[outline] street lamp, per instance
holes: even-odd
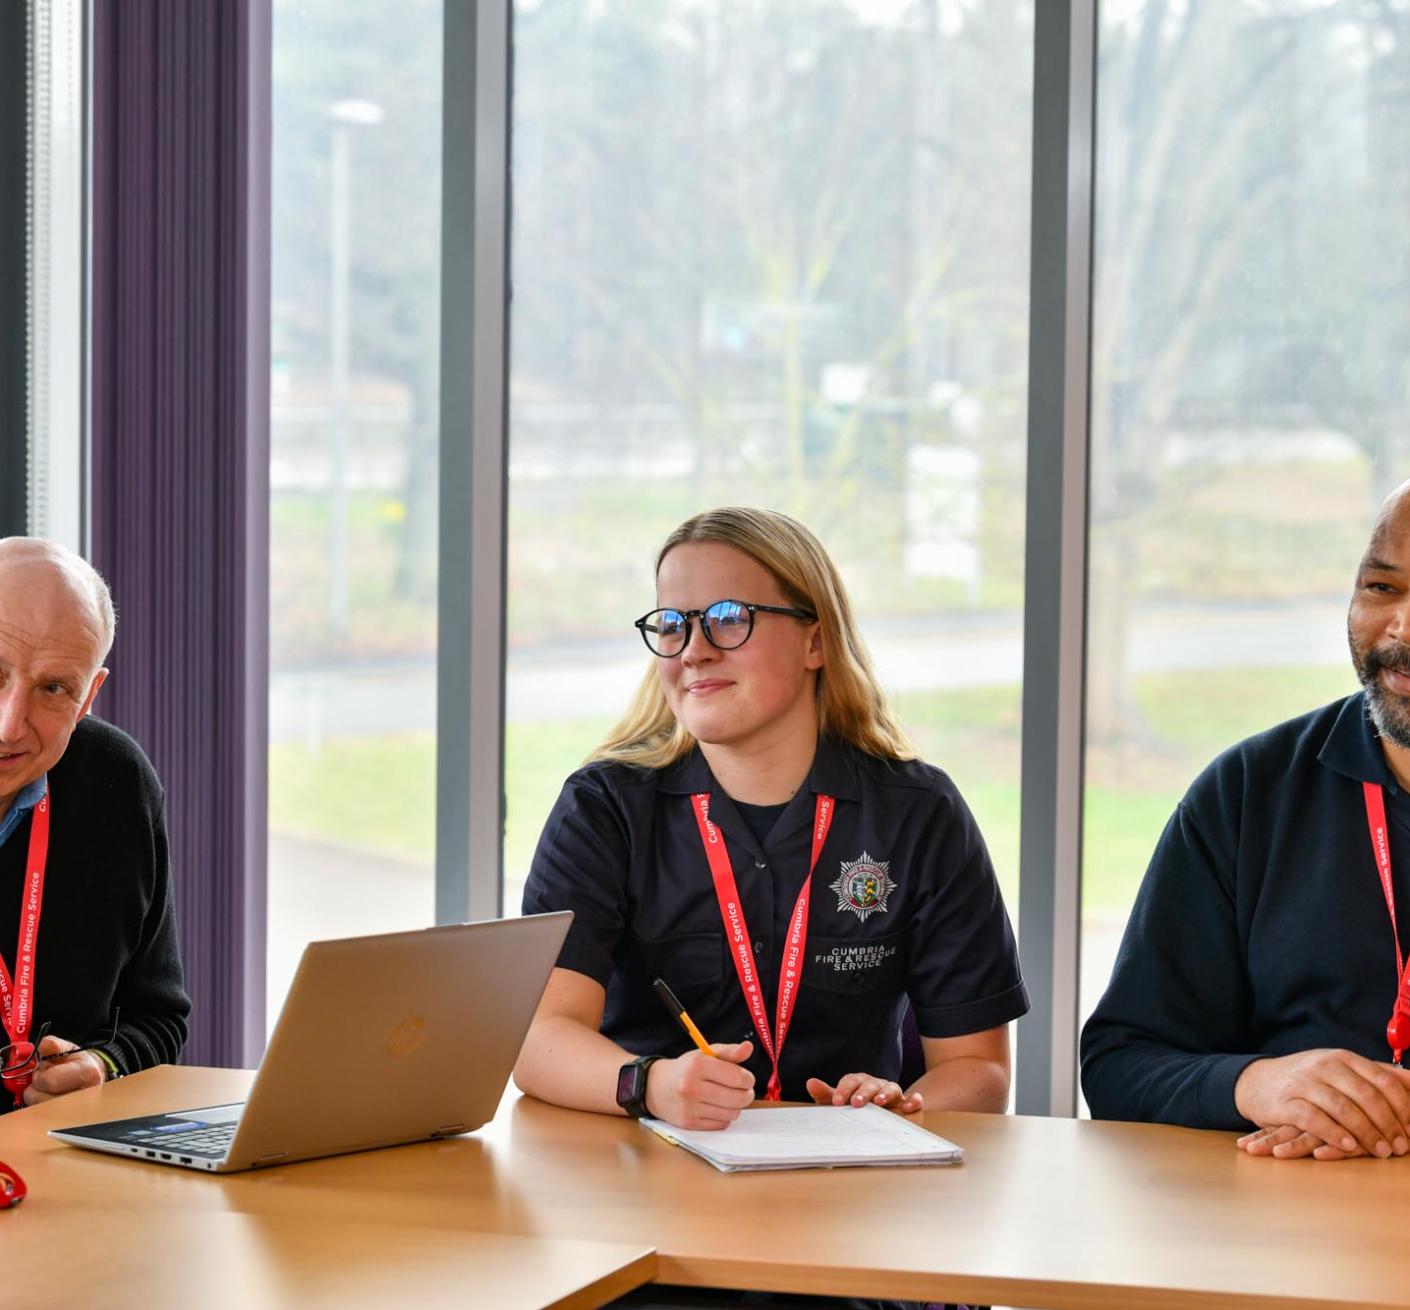
[[[346,636],[348,628],[348,479],[347,472],[349,433],[350,135],[354,128],[375,126],[385,118],[381,107],[367,100],[349,99],[333,103],[325,112],[332,125],[331,185],[332,189],[330,247],[331,263],[330,341],[331,345],[330,380],[331,435],[330,468],[331,496],[329,550],[330,574],[330,628],[335,639]]]

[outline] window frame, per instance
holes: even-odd
[[[1047,0],[1035,5],[1025,587],[1019,940],[1033,1008],[1018,1027],[1017,1108],[1022,1113],[1073,1115],[1076,1111],[1085,684],[1086,570],[1097,0]],[[508,247],[512,0],[484,0],[475,6],[446,5],[443,126],[441,491],[438,670],[436,921],[495,915],[503,911],[505,608],[508,439]]]

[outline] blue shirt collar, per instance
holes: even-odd
[[[26,815],[45,795],[47,788],[47,773],[20,790],[0,823],[0,845],[4,844]]]

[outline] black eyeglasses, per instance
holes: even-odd
[[[816,621],[817,615],[805,609],[744,602],[725,598],[702,609],[682,611],[671,608],[656,609],[634,622],[650,652],[661,658],[673,658],[680,655],[689,643],[692,630],[691,620],[698,618],[707,641],[719,650],[737,649],[748,640],[754,628],[755,614],[760,612],[778,614],[811,622]]]
[[[112,1043],[115,1039],[120,1011],[115,1009],[110,1032],[104,1036],[60,1052],[40,1055],[38,1049],[40,1044],[49,1031],[50,1025],[47,1021],[40,1028],[33,1042],[16,1043],[0,1047],[0,1079],[11,1081],[23,1081],[25,1085],[41,1063],[48,1064],[82,1052]]]

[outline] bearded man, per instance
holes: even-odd
[[[1107,991],[1082,1033],[1082,1082],[1093,1116],[1244,1131],[1237,1144],[1248,1153],[1282,1159],[1404,1156],[1410,1148],[1410,1074],[1399,1065],[1410,1044],[1410,974],[1402,947],[1410,944],[1410,608],[1410,481],[1385,500],[1358,570],[1347,621],[1350,652],[1362,691],[1251,738],[1225,752],[1195,781],[1165,828],[1140,890]]]

